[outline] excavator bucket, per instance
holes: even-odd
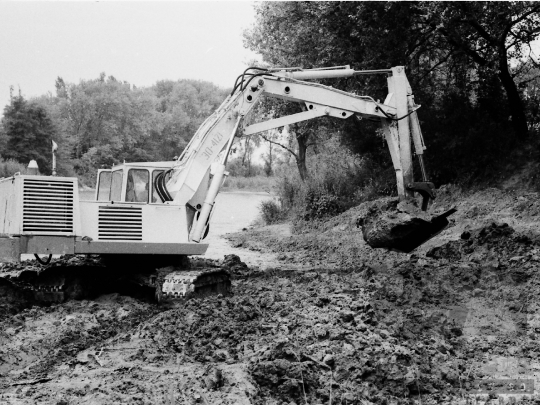
[[[395,235],[393,242],[393,246],[389,246],[392,250],[404,253],[409,253],[437,235],[445,229],[449,224],[448,216],[457,211],[454,208],[440,215],[433,218],[429,221],[417,218],[413,222],[412,224],[399,226],[394,229]]]
[[[429,218],[407,215],[391,214],[389,215],[387,211],[383,211],[377,215],[371,217],[367,220],[361,222],[364,240],[373,248],[384,248],[408,254],[438,234],[448,226],[449,222],[448,217],[457,211],[455,207],[449,210],[437,216]]]

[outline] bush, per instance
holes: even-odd
[[[13,159],[4,159],[0,157],[0,178],[9,177],[13,176],[15,173],[20,172],[21,174],[25,174],[27,169],[25,165],[20,163]]]
[[[304,182],[300,179],[296,165],[291,165],[284,170],[279,170],[276,180],[276,192],[279,204],[274,202],[273,206],[260,207],[261,215],[263,219],[277,214],[279,208],[280,221],[290,215],[294,232],[299,231],[324,218],[337,215],[354,206],[378,196],[383,187],[376,176],[377,171],[373,171],[367,161],[352,153],[345,147],[340,144],[338,139],[332,138],[319,148],[320,152],[311,154],[308,158],[308,177]]]
[[[285,219],[285,213],[282,209],[279,203],[273,200],[265,200],[267,201],[262,201],[259,208],[263,222],[268,225],[279,222]]]

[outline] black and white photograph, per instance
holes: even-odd
[[[0,0],[0,405],[475,405],[540,404],[540,1],[50,1]]]

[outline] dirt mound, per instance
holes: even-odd
[[[466,231],[461,234],[460,240],[449,242],[441,246],[430,249],[426,254],[427,257],[457,261],[466,260],[477,263],[483,263],[496,268],[510,268],[517,281],[526,281],[533,271],[535,261],[539,259],[538,250],[538,237],[518,233],[506,223],[493,223],[487,226],[470,231]]]
[[[232,255],[226,255],[222,261],[218,262],[221,267],[228,271],[232,274],[244,274],[249,272],[248,266],[242,261],[238,255],[230,254]]]
[[[400,308],[390,300],[394,293],[388,287],[397,276],[393,269],[365,267],[354,271],[267,272],[253,271],[236,279],[232,296],[190,300],[175,308],[151,306],[133,299],[114,296],[92,301],[74,301],[46,308],[34,308],[2,322],[1,328],[6,332],[0,356],[7,360],[0,380],[13,403],[23,403],[22,399],[47,403],[54,398],[81,403],[129,402],[142,403],[162,398],[213,403],[266,403],[274,401],[321,403],[360,403],[398,401],[420,392],[426,396],[450,385],[455,388],[455,370],[461,363],[446,364],[451,354],[459,352],[461,345],[451,328],[433,324],[416,311],[405,312],[411,307]],[[173,392],[170,396],[167,385],[157,393],[153,382],[165,370],[159,381],[168,381]],[[436,363],[431,359],[438,353],[441,357]],[[406,326],[410,322],[416,326],[412,331]],[[92,377],[88,381],[82,377],[90,373]],[[408,323],[395,321],[409,318]],[[50,353],[45,359],[39,353]],[[429,370],[422,368],[429,363]]]

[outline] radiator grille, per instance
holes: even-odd
[[[23,188],[23,232],[55,234],[73,234],[74,204],[74,182],[65,180],[56,180],[52,179],[24,179]]]
[[[142,240],[142,208],[138,207],[106,206],[99,206],[99,223],[98,236],[99,240]]]

